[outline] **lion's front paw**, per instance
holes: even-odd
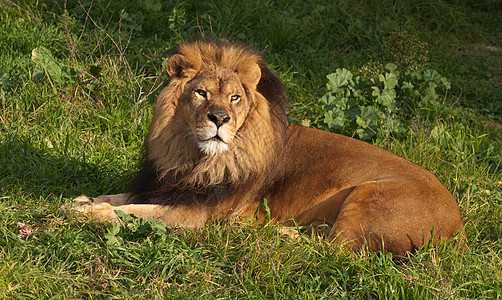
[[[63,205],[62,205],[60,209],[63,211],[76,210],[78,207],[83,206],[90,205],[94,202],[92,197],[91,199],[90,197],[83,195],[82,195],[75,198],[70,202]]]
[[[117,221],[117,218],[114,212],[113,206],[108,203],[104,202],[98,203],[93,198],[83,195],[73,198],[72,204],[71,202],[69,209],[88,215],[92,215],[100,219],[107,219],[111,221]]]
[[[82,195],[73,199],[72,204],[73,207],[77,207],[81,206],[92,205],[94,202],[93,198],[83,195]]]

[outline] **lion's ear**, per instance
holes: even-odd
[[[199,69],[201,64],[197,64],[194,60],[190,61],[187,57],[180,54],[175,54],[168,59],[166,67],[168,73],[171,78],[176,77],[187,77],[194,76]]]
[[[254,63],[252,64],[244,65],[240,67],[237,69],[237,73],[243,83],[245,83],[255,88],[260,80],[261,76],[261,70],[258,64]]]

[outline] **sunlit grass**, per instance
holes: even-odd
[[[335,5],[320,1],[215,1],[184,1],[178,4],[158,1],[85,1],[82,6],[76,1],[64,1],[25,1],[0,3],[0,210],[0,299],[129,299],[196,298],[211,299],[272,298],[279,299],[356,298],[410,299],[431,298],[502,298],[502,167],[500,131],[496,125],[502,121],[500,70],[502,66],[502,51],[489,50],[502,48],[499,5],[493,1],[465,2],[463,6],[445,1],[340,1]],[[318,99],[326,92],[326,76],[341,67],[355,71],[386,62],[386,40],[395,29],[405,30],[421,48],[426,42],[428,59],[423,68],[433,68],[452,81],[452,88],[439,109],[409,116],[410,126],[404,135],[380,135],[375,143],[431,170],[456,197],[464,218],[469,242],[462,252],[453,243],[421,250],[408,259],[396,263],[388,254],[345,254],[322,240],[308,237],[293,240],[280,234],[276,227],[223,221],[195,231],[176,230],[163,233],[158,228],[141,232],[133,221],[119,229],[61,210],[61,206],[80,194],[94,195],[121,192],[135,170],[159,89],[168,78],[162,68],[170,48],[201,33],[226,36],[247,42],[261,50],[290,91],[292,100],[290,115],[291,121],[313,125],[320,124],[323,117]],[[55,79],[32,60],[32,50],[40,47],[48,49],[54,62],[68,72]],[[120,244],[108,243],[113,236],[121,237]]]

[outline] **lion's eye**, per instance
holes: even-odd
[[[203,89],[199,89],[195,91],[196,94],[204,98],[208,97],[207,96],[207,95],[206,91],[202,90]]]
[[[230,98],[230,99],[232,103],[236,103],[240,101],[241,100],[241,96],[239,95],[232,95]]]

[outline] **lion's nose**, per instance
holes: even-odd
[[[219,127],[226,123],[230,121],[231,118],[230,117],[227,112],[223,109],[215,109],[217,110],[213,110],[209,113],[208,114],[208,119]]]

